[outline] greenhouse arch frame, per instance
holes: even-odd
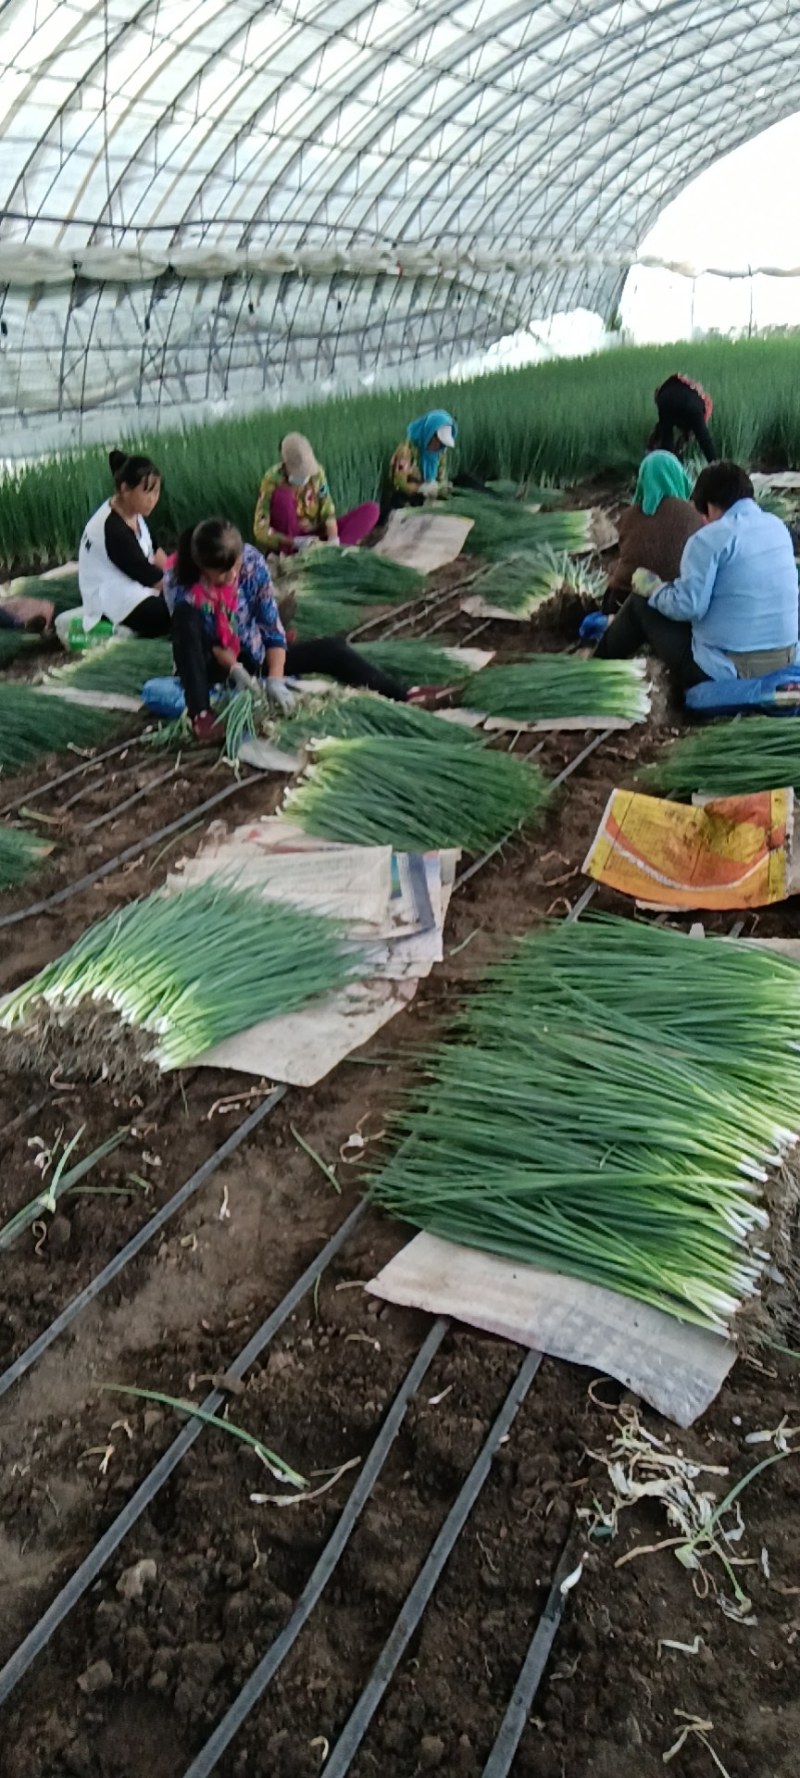
[[[3,78],[0,87],[0,409],[11,456],[266,403],[428,376],[559,310],[588,307],[608,319],[643,240],[666,204],[711,163],[794,111],[800,14],[780,0],[750,0],[731,9],[718,0],[520,0],[493,6],[490,0],[225,0],[144,0],[129,16],[123,0],[1,0]]]

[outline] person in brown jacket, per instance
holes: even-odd
[[[687,541],[705,522],[691,501],[691,482],[679,460],[668,451],[655,451],[644,458],[639,471],[633,504],[622,513],[618,523],[620,552],[618,560],[610,574],[604,608],[607,613],[617,611],[630,591],[633,573],[641,567],[668,583],[679,575],[682,554]]]

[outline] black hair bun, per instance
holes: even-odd
[[[117,449],[109,451],[108,462],[112,475],[116,476],[128,459],[128,453]]]

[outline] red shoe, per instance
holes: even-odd
[[[216,719],[211,709],[202,712],[191,721],[191,728],[194,739],[201,744],[221,744],[224,740],[224,728]]]
[[[406,696],[407,703],[427,708],[434,708],[449,701],[457,694],[459,687],[455,685],[445,686],[428,685],[411,687]]]

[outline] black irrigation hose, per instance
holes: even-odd
[[[562,1590],[564,1582],[577,1565],[575,1550],[568,1538],[559,1560],[547,1600],[535,1629],[525,1660],[492,1749],[482,1773],[482,1778],[508,1778],[520,1742],[562,1618],[567,1595]]]
[[[124,751],[132,745],[140,744],[145,737],[141,735],[133,734],[124,741],[117,744],[100,754],[94,754],[74,767],[41,785],[36,789],[23,792],[0,809],[0,818],[12,813],[24,804],[35,801],[44,794],[48,794],[61,785],[73,779],[81,773],[87,771]]]
[[[286,1095],[288,1088],[280,1085],[267,1096],[173,1195],[27,1348],[0,1376],[0,1398],[27,1373],[45,1352],[82,1312],[207,1181]]]
[[[205,1429],[205,1423],[194,1417],[190,1419],[86,1557],[0,1671],[0,1706],[5,1702],[56,1631],[96,1579],[111,1556]],[[226,1370],[226,1379],[240,1381],[296,1308],[349,1237],[364,1212],[365,1203],[359,1203]],[[205,1414],[216,1413],[228,1398],[225,1390],[214,1388],[200,1406]]]
[[[83,825],[81,829],[82,834],[88,835],[106,823],[115,819],[131,807],[150,795],[153,790],[176,777],[180,769],[180,763],[176,763],[167,770],[149,781],[111,809],[104,812]]]
[[[403,1605],[390,1635],[367,1683],[325,1765],[325,1778],[344,1778],[366,1734],[377,1709],[427,1605],[460,1533],[489,1473],[493,1456],[506,1435],[542,1361],[541,1352],[531,1350],[526,1356],[502,1407]]]
[[[258,1664],[229,1709],[185,1773],[184,1778],[207,1778],[289,1653],[329,1580],[377,1480],[402,1423],[409,1402],[418,1389],[443,1339],[449,1325],[446,1319],[440,1318],[435,1321],[402,1384],[331,1536],[323,1550],[287,1624]]]
[[[0,917],[0,929],[7,928],[62,904],[116,871],[126,863],[150,850],[158,843],[192,824],[201,816],[249,785],[258,782],[259,774],[254,773],[230,784],[205,801],[143,839],[136,842],[92,872],[25,908]]]

